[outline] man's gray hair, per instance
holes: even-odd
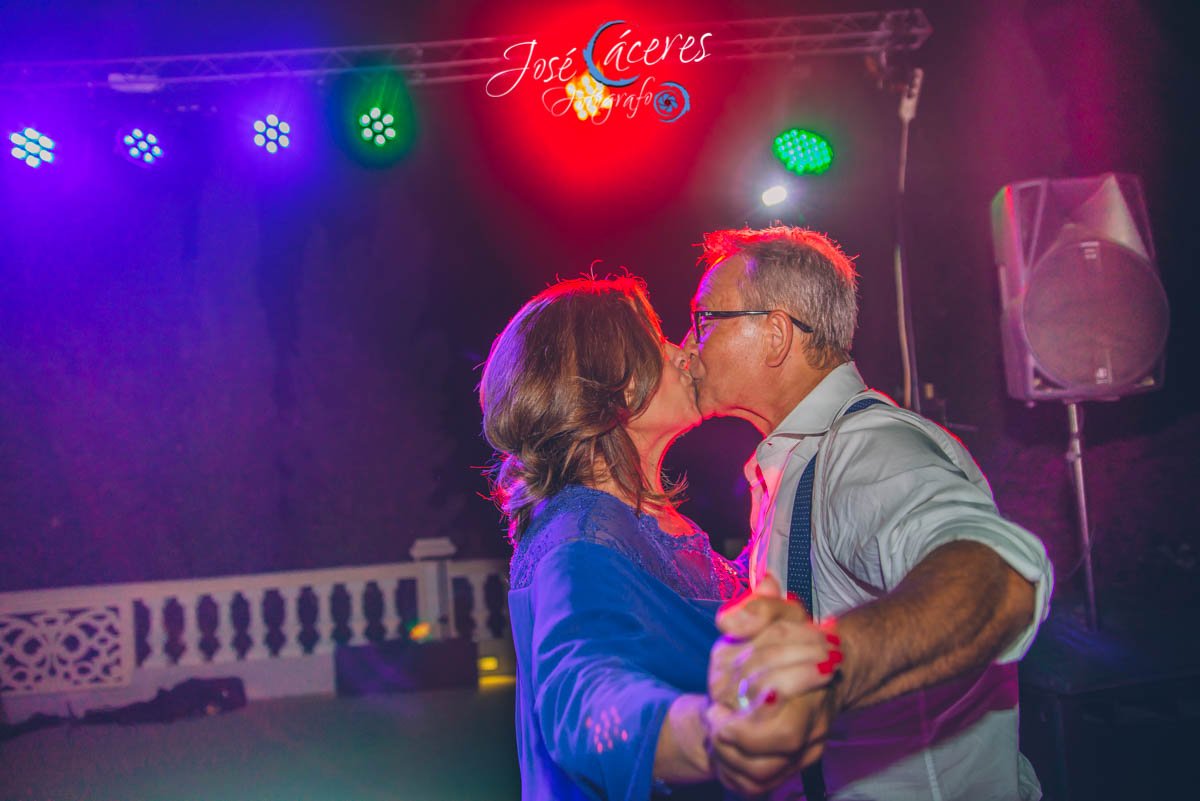
[[[852,262],[836,244],[824,234],[796,227],[778,225],[762,229],[733,229],[705,233],[700,262],[710,267],[738,253],[746,259],[746,268],[737,285],[746,309],[786,311],[814,328],[805,351],[809,362],[816,367],[829,367],[848,361],[857,322],[857,275]]]

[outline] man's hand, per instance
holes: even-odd
[[[706,714],[709,731],[710,760],[716,775],[723,785],[738,793],[750,796],[762,794],[780,785],[790,776],[818,760],[823,752],[824,741],[835,712],[834,694],[831,689],[822,688],[772,705],[764,704],[739,712],[712,703]]]
[[[709,668],[709,692],[714,702],[707,711],[711,767],[724,785],[742,794],[757,795],[779,785],[789,776],[820,758],[826,733],[836,710],[835,695],[828,686],[841,659],[837,635],[814,624],[802,605],[785,599],[777,581],[769,574],[754,593],[718,613],[717,624],[724,635],[713,648]]]
[[[829,683],[835,667],[841,661],[840,640],[829,628],[814,625],[802,605],[782,599],[778,582],[769,574],[756,591],[718,614],[717,625],[724,635],[712,649],[709,668],[709,693],[714,700],[732,709],[764,703],[768,698],[778,699],[795,697]]]

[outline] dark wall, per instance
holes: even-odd
[[[858,257],[863,305],[855,356],[871,384],[895,393],[900,383],[891,264],[897,99],[876,87],[861,59],[843,57],[796,64],[709,65],[692,74],[695,112],[674,127],[648,123],[583,141],[546,133],[560,122],[483,96],[478,85],[415,89],[420,133],[409,155],[390,169],[368,169],[319,136],[295,172],[271,168],[222,139],[223,126],[248,94],[305,95],[295,112],[316,129],[339,84],[220,87],[134,99],[98,92],[60,95],[59,113],[102,144],[38,183],[6,162],[0,178],[0,589],[221,574],[404,559],[415,536],[449,535],[467,555],[504,555],[501,526],[477,467],[487,462],[473,389],[492,338],[522,301],[557,277],[624,267],[645,276],[670,334],[683,333],[701,231],[780,218],[829,231]],[[1192,580],[1195,457],[1197,407],[1188,353],[1198,337],[1188,304],[1197,297],[1191,225],[1197,159],[1189,146],[1192,54],[1169,4],[1040,2],[925,3],[936,32],[914,60],[928,70],[909,158],[909,242],[919,367],[945,400],[950,420],[989,472],[1004,510],[1045,536],[1057,563],[1068,570],[1078,558],[1064,470],[1065,421],[1057,404],[1028,409],[1004,396],[987,203],[1001,185],[1018,179],[1120,170],[1139,173],[1146,183],[1161,270],[1174,309],[1166,389],[1154,395],[1087,407],[1099,566],[1108,582]],[[130,4],[84,5],[74,17],[25,4],[7,58],[63,57],[410,40],[507,31],[505,12],[492,4],[436,9],[313,5],[271,26],[269,8],[238,17],[217,6],[166,8]],[[747,505],[740,465],[758,438],[745,424],[719,420],[683,437],[668,463],[692,482],[690,512],[720,541],[745,537]],[[780,128],[806,123],[833,137],[839,160],[827,175],[805,182],[800,203],[771,216],[754,206],[770,161],[765,145]],[[142,101],[181,135],[170,169],[161,174],[131,170],[106,152],[112,127]],[[846,9],[844,4],[767,3],[727,8],[715,3],[674,19],[721,19]],[[536,159],[593,159],[594,172],[543,173]],[[0,95],[3,118],[48,97],[9,92]]]
[[[92,173],[102,192],[43,185],[7,205],[0,404],[6,582],[10,587],[161,578],[405,559],[414,537],[452,534],[468,550],[478,545],[455,525],[468,494],[447,472],[454,445],[444,410],[450,364],[448,338],[433,296],[432,276],[439,257],[426,208],[402,187],[412,171],[303,180],[248,183],[239,165],[212,163],[199,175],[177,176],[174,184]]]

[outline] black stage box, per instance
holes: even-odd
[[[470,687],[478,686],[478,646],[468,639],[457,638],[421,643],[404,640],[391,640],[359,646],[339,646],[335,653],[335,669],[336,691],[339,696],[356,696],[376,693]]]
[[[1021,665],[1021,750],[1035,766],[1047,801],[1107,801],[1111,799],[1176,799],[1200,797],[1193,769],[1200,740],[1200,642],[1194,635],[1197,623],[1194,610],[1154,610],[1138,614],[1136,603],[1113,604],[1125,615],[1110,614],[1099,630],[1087,629],[1082,605],[1060,604],[1043,626],[1033,647]]]

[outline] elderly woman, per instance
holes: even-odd
[[[665,340],[641,282],[631,277],[567,280],[542,291],[518,312],[495,341],[485,367],[480,392],[485,437],[499,454],[491,474],[493,497],[506,516],[514,552],[511,565],[509,605],[517,662],[517,735],[524,799],[645,799],[671,787],[673,798],[719,796],[705,749],[706,674],[709,651],[718,636],[713,617],[720,602],[741,592],[745,572],[713,551],[706,535],[675,509],[678,489],[663,483],[662,457],[673,440],[700,421],[693,388],[681,350]]]
[[[742,590],[744,574],[710,548],[707,536],[673,507],[678,492],[661,481],[662,457],[674,439],[701,421],[682,351],[665,340],[641,282],[626,276],[606,280],[583,278],[556,284],[525,304],[492,345],[480,387],[485,436],[500,456],[491,473],[493,497],[508,519],[512,547],[509,606],[517,658],[517,739],[523,799],[649,799],[655,784],[700,783],[710,778],[703,723],[708,653],[718,634],[713,621],[716,605]]]

